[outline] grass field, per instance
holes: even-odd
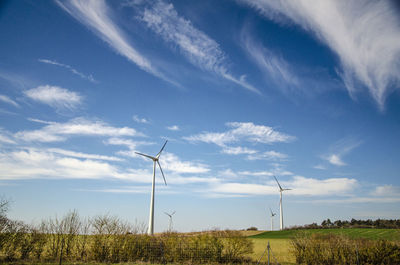
[[[295,230],[273,231],[259,232],[247,236],[254,242],[254,250],[253,254],[249,256],[254,260],[258,260],[262,255],[269,241],[273,255],[280,264],[295,264],[295,259],[291,252],[291,246],[290,239],[294,237],[299,233],[314,234],[312,233],[323,234],[339,234],[351,237],[352,238],[362,238],[375,240],[379,239],[396,240],[400,240],[400,230],[396,229],[379,229],[357,228],[345,228],[341,229],[309,229]],[[265,261],[266,257],[264,256],[262,260]]]
[[[341,229],[307,229],[295,230],[273,231],[269,231],[257,234],[250,236],[250,238],[257,239],[289,239],[295,237],[297,233],[315,234],[313,233],[322,234],[332,234],[343,235],[347,236],[351,238],[362,238],[375,240],[377,239],[400,240],[400,229],[382,229],[360,228],[343,228]]]

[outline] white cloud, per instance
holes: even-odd
[[[361,145],[362,141],[355,139],[351,137],[347,137],[338,141],[329,148],[332,150],[330,154],[321,157],[326,160],[333,165],[338,166],[343,166],[347,165],[342,159],[342,157],[346,155],[354,149]]]
[[[320,164],[313,166],[314,169],[325,170],[326,170],[326,167]]]
[[[205,173],[210,171],[210,170],[207,165],[200,163],[196,163],[188,161],[184,161],[180,160],[180,158],[175,155],[171,153],[166,152],[161,154],[160,163],[163,169],[167,170],[165,171],[170,171],[178,173]]]
[[[69,65],[56,62],[56,61],[45,59],[40,59],[37,61],[44,63],[54,65],[65,68],[69,70],[74,74],[77,75],[83,79],[89,80],[90,82],[95,83],[97,82],[93,77],[92,75],[86,75],[80,72]]]
[[[69,157],[73,157],[87,159],[99,160],[110,161],[122,161],[122,159],[115,157],[108,156],[102,155],[93,154],[89,154],[78,152],[67,150],[56,148],[51,148],[46,150],[51,153],[55,153],[63,155]]]
[[[237,178],[238,176],[238,174],[233,171],[234,170],[227,168],[229,169],[222,170],[218,172],[218,175],[224,178]]]
[[[266,176],[270,177],[276,175],[272,172],[268,171],[241,171],[239,172],[238,173],[238,174],[248,176]]]
[[[267,151],[262,153],[252,154],[248,155],[247,159],[252,160],[265,160],[280,161],[285,160],[289,157],[287,155],[276,151],[270,150],[272,151]]]
[[[386,185],[382,185],[384,186],[379,186],[375,188],[375,189],[372,193],[373,196],[388,197],[398,197],[400,200],[400,186]]]
[[[150,123],[149,120],[145,119],[147,118],[141,118],[137,116],[139,115],[134,115],[132,118],[135,122],[139,123],[148,124]]]
[[[253,154],[257,153],[257,151],[252,149],[250,149],[246,147],[239,147],[241,146],[236,147],[232,147],[224,146],[222,150],[222,153],[233,155],[246,154]]]
[[[335,154],[333,154],[331,155],[326,158],[330,164],[331,163],[333,165],[340,166],[344,166],[347,164],[342,161],[340,156]]]
[[[280,56],[278,56],[257,42],[252,39],[247,31],[242,31],[242,39],[243,45],[246,50],[250,56],[255,62],[258,66],[262,72],[268,76],[270,81],[274,81],[275,83],[279,84],[279,87],[299,87],[300,81],[292,69],[289,63],[285,59]]]
[[[95,121],[88,120],[84,118],[76,118],[64,123],[51,123],[38,130],[28,131],[21,131],[16,133],[14,137],[27,141],[52,142],[61,141],[65,141],[68,137],[73,136],[144,136],[140,133],[135,130],[135,129],[127,127],[113,127],[99,120]]]
[[[19,107],[19,104],[7,96],[5,95],[0,95],[0,101],[2,101],[8,104],[10,104],[14,106],[15,107]]]
[[[0,127],[0,146],[1,144],[1,143],[10,144],[16,144],[16,143],[13,138],[13,135],[9,132]]]
[[[270,144],[280,142],[288,143],[296,139],[296,138],[287,134],[279,132],[275,130],[271,127],[262,125],[256,125],[250,122],[232,122],[225,124],[233,129],[220,133],[213,133],[207,132],[183,138],[187,140],[193,142],[198,142],[213,143],[224,148],[226,144],[236,142],[240,140],[244,140],[255,143],[259,143]]]
[[[226,144],[228,143],[237,141],[237,138],[232,134],[228,132],[222,133],[217,133],[206,132],[186,137],[183,138],[191,142],[199,142],[212,143],[222,147]]]
[[[328,199],[314,200],[311,202],[316,203],[333,204],[337,204],[344,203],[342,204],[358,203],[399,203],[400,201],[400,197],[350,197],[352,198],[340,199]]]
[[[167,129],[173,131],[179,131],[180,130],[179,126],[175,125],[171,125],[173,126],[168,126]]]
[[[340,1],[330,0],[317,2],[305,0],[293,1],[241,0],[258,10],[262,14],[269,18],[279,22],[289,20],[294,22],[313,34],[337,54],[341,62],[342,70],[342,77],[349,92],[353,97],[359,84],[367,88],[382,110],[384,106],[386,97],[395,89],[399,89],[400,79],[399,71],[400,47],[400,25],[397,9],[392,1]]]
[[[279,181],[284,188],[290,188],[293,190],[287,191],[285,195],[307,196],[317,196],[340,195],[346,195],[353,190],[358,185],[357,180],[346,178],[332,178],[320,180],[312,178],[307,178],[299,176],[294,176],[291,180],[285,181]],[[275,195],[279,193],[279,191],[275,181],[272,180],[265,184],[245,183],[219,183],[215,184],[211,187],[211,191],[220,194],[225,194],[244,195],[248,196],[255,195]]]
[[[45,86],[40,86],[24,91],[24,94],[31,99],[51,106],[55,108],[64,109],[74,109],[77,105],[81,104],[82,98],[79,94],[57,86],[43,85]]]
[[[143,70],[155,76],[175,85],[179,85],[167,78],[154,67],[149,60],[139,53],[128,41],[121,30],[114,22],[109,15],[110,11],[104,0],[70,0],[62,1],[56,0],[59,6],[80,22],[89,28],[119,54],[123,56]]]
[[[115,177],[117,172],[115,168],[107,163],[95,161],[90,159],[82,160],[60,156],[55,153],[45,151],[30,149],[24,149],[26,150],[15,151],[8,153],[0,153],[0,179],[25,179],[48,178],[83,178],[87,179],[111,177]]]
[[[212,39],[203,32],[193,26],[191,22],[182,17],[180,17],[172,4],[163,3],[165,2],[158,0],[150,8],[146,8],[143,14],[142,20],[146,23],[148,27],[162,37],[167,42],[172,43],[178,47],[183,55],[194,65],[202,69],[213,72],[228,80],[237,84],[253,92],[260,93],[255,87],[246,82],[244,76],[237,78],[227,71],[227,65],[225,61],[226,56],[216,41]]]
[[[217,193],[229,194],[242,195],[266,195],[277,194],[277,189],[275,188],[277,187],[258,184],[238,183],[224,183],[222,184],[218,184],[214,186],[211,190],[212,192]]]
[[[358,185],[357,180],[352,178],[335,178],[323,179],[307,178],[300,176],[294,176],[292,180],[288,181],[280,181],[282,186],[283,185],[294,190],[289,192],[294,195],[317,195],[321,196],[334,195],[346,195],[355,189]]]

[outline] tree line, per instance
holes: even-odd
[[[332,222],[329,218],[322,221],[321,224],[314,223],[301,226],[294,226],[290,229],[310,229],[333,228],[375,228],[396,229],[400,229],[400,219],[379,219],[373,220],[369,219],[365,220],[359,220],[352,218],[350,221],[346,220],[337,220]]]

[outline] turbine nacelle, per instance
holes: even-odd
[[[281,186],[276,177],[274,176],[275,179],[278,185],[280,192],[286,191],[289,190],[293,190],[291,189],[285,188],[285,189],[281,187]]]
[[[165,185],[167,185],[166,179],[161,166],[159,162],[159,158],[166,145],[168,141],[167,139],[166,141],[159,152],[158,153],[155,157],[145,154],[138,152],[134,152],[137,154],[148,158],[152,160],[153,160],[154,163],[157,163],[160,170],[162,174],[164,181]]]
[[[277,214],[272,212],[274,211],[272,211],[270,207],[271,217],[273,217]]]

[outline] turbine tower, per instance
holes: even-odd
[[[284,228],[283,219],[283,215],[282,198],[282,193],[283,191],[292,190],[290,189],[283,189],[279,183],[276,177],[274,176],[275,179],[279,187],[280,193],[280,230],[283,230]]]
[[[137,154],[148,158],[153,160],[153,169],[152,188],[151,194],[150,209],[149,221],[148,230],[148,234],[153,236],[154,232],[154,202],[155,182],[155,177],[156,165],[157,163],[162,174],[165,184],[166,185],[167,185],[165,177],[163,171],[159,162],[159,158],[168,141],[166,141],[159,152],[158,153],[155,157],[141,153],[137,152],[134,152]]]
[[[271,217],[271,231],[275,230],[274,229],[273,223],[273,219],[276,214],[277,213],[273,213],[273,212],[270,207]]]
[[[174,212],[170,214],[166,212],[164,212],[168,217],[169,215],[169,225],[168,232],[171,232],[172,230],[173,224],[172,220],[172,216],[177,212],[175,210]]]

